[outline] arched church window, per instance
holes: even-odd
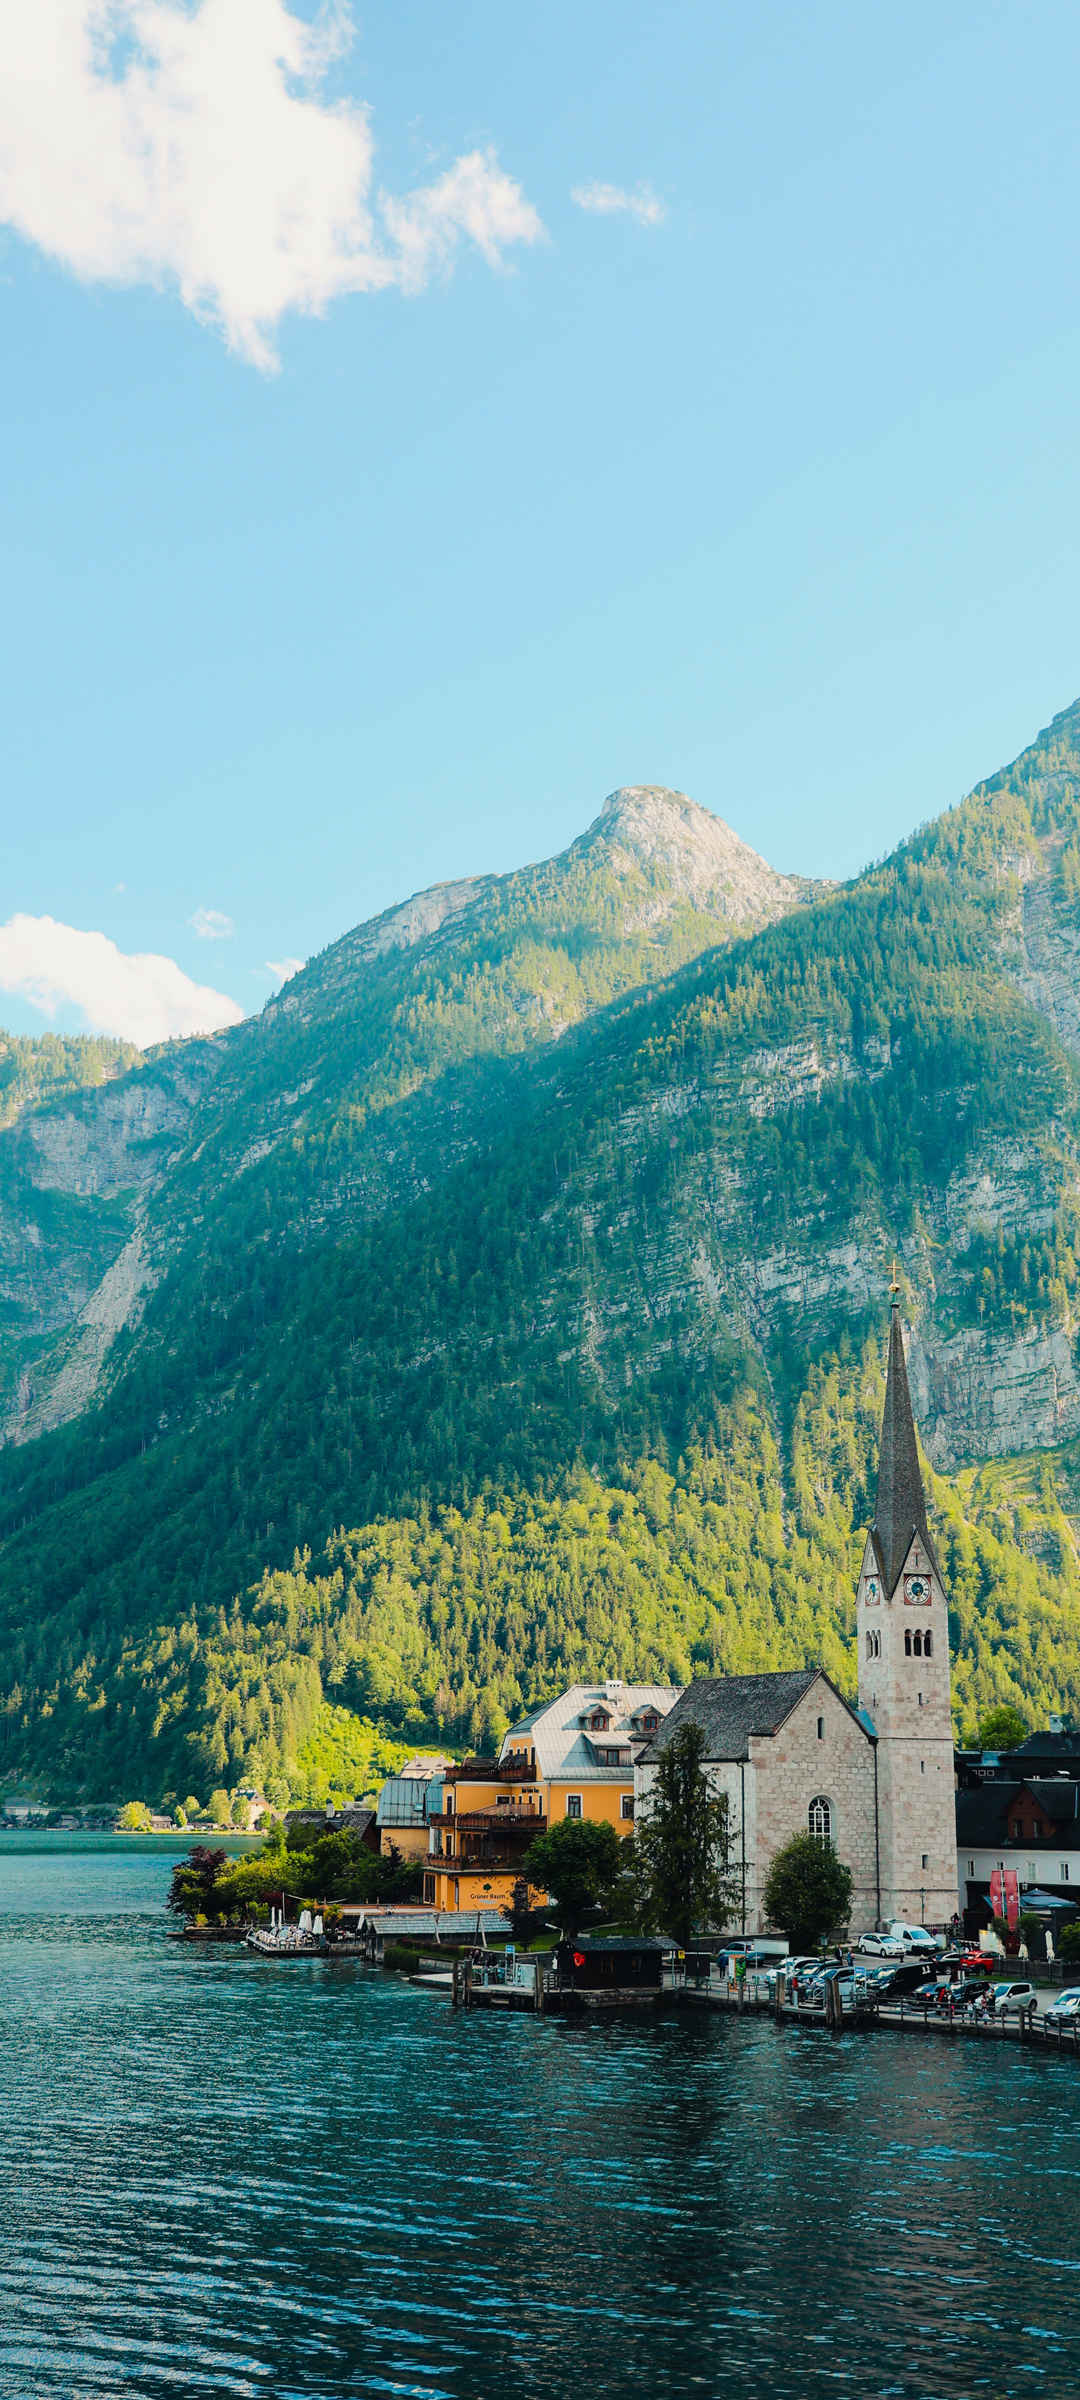
[[[932,1653],[932,1637],[929,1629],[923,1634],[923,1653],[924,1657],[930,1657]]]
[[[913,1636],[912,1645],[913,1654],[918,1657],[922,1657],[922,1635],[920,1631],[916,1631]]]
[[[808,1814],[808,1823],[810,1835],[824,1842],[831,1842],[833,1834],[833,1822],[832,1805],[828,1798],[817,1795],[810,1803]]]
[[[905,1632],[905,1654],[910,1657],[912,1654],[912,1636],[910,1630]]]

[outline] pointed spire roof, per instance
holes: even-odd
[[[879,1453],[878,1483],[872,1537],[886,1592],[892,1597],[913,1540],[917,1535],[941,1580],[928,1523],[897,1296],[893,1295],[890,1325],[887,1380]]]

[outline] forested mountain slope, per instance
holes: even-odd
[[[571,1671],[683,1676],[695,1665],[759,1666],[819,1655],[846,1676],[852,1527],[865,1519],[888,1264],[897,1253],[910,1318],[912,1387],[933,1464],[956,1612],[958,1700],[967,1713],[998,1693],[1080,1705],[1080,1586],[1074,1530],[1080,1002],[1080,709],[1068,711],[1009,769],[848,888],[811,894],[775,876],[679,795],[620,793],[566,858],[501,881],[443,888],[337,944],[252,1024],[211,1044],[177,1045],[117,1084],[185,1112],[139,1188],[125,1187],[122,1258],[138,1243],[136,1290],[95,1348],[81,1328],[41,1364],[0,1465],[5,1768],[109,1786],[140,1760],[148,1788],[283,1774],[327,1698],[399,1726],[477,1739]]]

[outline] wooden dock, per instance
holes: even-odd
[[[783,2022],[836,2031],[890,2028],[903,2033],[932,2033],[947,2039],[964,2037],[1031,2044],[1074,2058],[1080,2057],[1080,2019],[1048,2021],[1035,2010],[975,2015],[967,2009],[945,2010],[914,2008],[909,2001],[863,2000],[851,2005],[830,1989],[824,2009],[784,1998],[780,1987],[767,1988],[761,1980],[755,1988],[719,1984],[681,1985],[672,1977],[664,1994],[676,2003],[740,2014],[770,2015]]]
[[[1050,2020],[1033,2011],[975,2015],[968,2009],[927,2010],[913,2007],[909,2000],[889,2001],[869,1997],[846,2003],[831,1984],[826,1987],[825,2006],[814,2007],[785,1996],[780,1983],[769,1985],[763,1976],[748,1976],[739,1983],[713,1978],[691,1982],[669,1970],[659,1989],[612,1988],[602,1991],[584,1991],[561,1985],[545,1956],[519,1958],[510,1978],[495,1959],[454,1961],[450,1995],[453,2009],[485,2009],[517,2013],[587,2014],[652,2008],[710,2010],[737,2015],[770,2016],[778,2023],[832,2032],[890,2030],[903,2034],[929,2034],[945,2039],[970,2038],[1040,2047],[1045,2051],[1080,2059],[1080,2019]]]

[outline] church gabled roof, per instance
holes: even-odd
[[[800,1701],[818,1680],[825,1681],[851,1716],[855,1714],[820,1666],[806,1669],[695,1679],[681,1694],[662,1726],[642,1754],[640,1763],[655,1764],[673,1736],[687,1720],[699,1726],[705,1738],[704,1758],[711,1762],[747,1759],[750,1739],[775,1734]],[[860,1717],[861,1730],[870,1730]]]
[[[887,1596],[893,1595],[914,1539],[918,1537],[941,1581],[929,1528],[898,1306],[894,1299],[890,1324],[887,1381],[880,1442],[877,1493],[871,1536]]]

